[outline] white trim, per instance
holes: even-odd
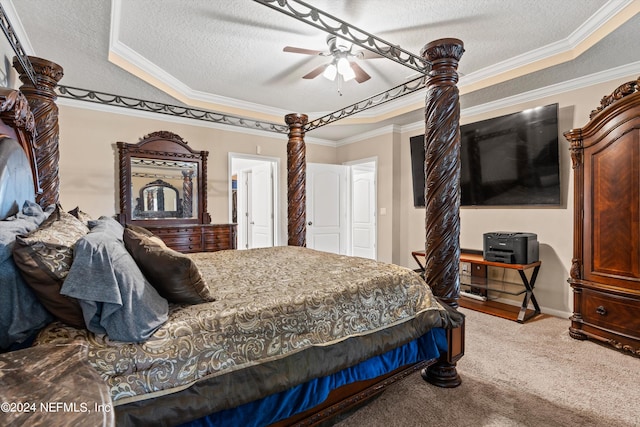
[[[541,313],[550,315],[561,318],[568,319],[572,316],[573,313],[560,310],[550,308],[542,306],[540,306]],[[505,298],[492,298],[492,301],[494,301],[509,305],[516,307],[521,307],[521,303],[511,299]],[[526,307],[530,310],[533,310],[529,307]]]
[[[612,19],[619,13],[625,9],[636,0],[609,0],[588,19],[568,36],[566,40],[569,45],[574,48],[584,41]]]
[[[122,0],[112,0],[112,8],[109,51],[109,61],[112,54],[166,87],[176,92],[171,96],[176,96],[189,105],[200,105],[204,103],[282,117],[291,112],[265,105],[248,102],[194,90],[126,45],[118,39],[119,34]],[[462,93],[467,87],[512,71],[576,49],[627,7],[633,4],[634,0],[609,0],[566,38],[500,62],[461,77],[459,87]],[[422,89],[395,100],[357,114],[362,118],[375,118],[382,115],[387,115],[399,110],[416,105],[422,97]],[[321,117],[329,113],[315,112],[306,112],[311,117]],[[556,60],[556,65],[571,59]],[[163,90],[152,82],[149,83]]]
[[[508,59],[472,73],[461,76],[458,86],[461,93],[464,93],[466,88],[482,81],[546,59],[576,49],[592,35],[627,7],[632,4],[634,0],[609,0],[580,26],[566,38],[542,47]],[[375,117],[391,113],[397,110],[421,103],[424,96],[424,88],[403,97],[398,101],[387,103],[358,114],[358,117]],[[567,61],[558,61],[555,66]]]
[[[125,44],[118,40],[110,44],[109,49],[109,61],[118,66],[121,65],[112,61],[112,54],[125,61],[137,69],[159,81],[163,85],[168,87],[182,96],[184,101],[191,105],[200,105],[203,103],[234,108],[267,114],[272,116],[283,117],[291,112],[260,104],[240,100],[195,90],[190,87],[180,80],[167,72]],[[146,81],[161,90],[163,89],[143,78],[139,74],[135,73],[138,78]]]
[[[23,26],[12,0],[6,0],[4,3],[3,8],[24,51],[28,55],[32,56],[36,56],[36,54],[28,36]]]
[[[384,135],[388,135],[397,133],[401,132],[401,126],[393,124],[395,125],[389,125],[376,129],[359,134],[358,135],[339,140],[333,145],[337,147],[349,144],[372,138],[377,136]]]
[[[110,26],[109,29],[109,47],[118,44],[118,40],[120,29],[120,23],[119,16],[121,16],[122,3],[121,0],[112,0],[111,3]]]
[[[231,180],[232,168],[232,163],[233,159],[241,159],[254,160],[271,163],[273,167],[272,174],[273,172],[273,242],[274,246],[281,246],[280,231],[280,193],[279,189],[280,181],[280,158],[267,156],[244,154],[246,153],[228,152],[228,200],[229,206],[228,214],[229,222],[232,222],[232,201],[231,197],[232,191],[232,184]]]
[[[461,110],[461,116],[472,116],[485,113],[554,95],[619,79],[640,73],[640,61],[607,70],[508,97],[467,108]],[[187,118],[130,109],[116,106],[94,103],[66,98],[58,97],[57,104],[63,106],[125,115],[135,117],[216,129],[252,135],[267,136],[277,139],[286,140],[285,134],[276,134],[272,132],[196,120]],[[417,122],[405,125],[388,125],[354,136],[335,141],[305,136],[306,143],[332,147],[338,147],[368,139],[381,135],[400,132],[401,133],[424,129],[424,122]]]
[[[198,105],[203,102],[205,103],[246,110],[281,117],[292,112],[264,105],[240,100],[195,90],[119,40],[120,20],[122,13],[122,0],[112,0],[109,47],[109,61],[120,67],[122,66],[116,61],[112,61],[112,54],[121,60],[126,61],[129,65],[156,80],[162,85],[167,87],[183,97],[183,102],[192,105]],[[161,90],[162,88],[129,69],[127,70]]]
[[[508,97],[467,108],[461,110],[461,117],[468,117],[478,115],[528,102],[595,85],[612,81],[631,76],[634,76],[640,73],[640,61],[585,76]],[[425,122],[418,122],[401,126],[401,132],[407,132],[414,131],[419,129],[424,130]]]
[[[517,56],[510,58],[469,74],[461,78],[460,85],[460,90],[463,91],[465,86],[469,86],[483,80],[527,66],[536,62],[544,60],[563,53],[570,52],[578,47],[616,15],[628,6],[633,3],[633,0],[610,0],[595,13],[571,34],[566,38]],[[565,62],[567,60],[556,63],[555,65]]]
[[[539,99],[603,83],[625,77],[640,72],[640,61],[633,63],[600,72],[555,84],[483,104],[461,110],[461,116],[471,116]]]
[[[352,208],[353,204],[353,167],[365,164],[374,163],[374,195],[375,193],[374,208],[375,226],[374,235],[374,259],[378,261],[378,229],[379,225],[378,206],[378,156],[373,156],[371,157],[344,162],[341,165],[349,167],[348,180],[348,221],[349,225],[347,246],[349,255],[353,255],[353,212]]]

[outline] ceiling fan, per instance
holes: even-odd
[[[381,56],[370,51],[353,50],[353,45],[347,41],[330,34],[327,38],[328,51],[323,51],[287,46],[283,48],[284,52],[296,53],[310,55],[332,57],[331,61],[317,67],[302,77],[305,79],[312,79],[322,74],[326,78],[333,81],[337,78],[345,82],[354,79],[359,83],[363,83],[372,77],[353,60],[358,59],[367,59],[380,58]]]

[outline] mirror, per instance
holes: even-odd
[[[124,224],[137,223],[142,226],[149,225],[153,221],[154,225],[207,224],[211,221],[206,209],[206,159],[209,152],[192,150],[180,136],[166,131],[160,131],[144,136],[137,145],[118,141],[120,178],[120,222]]]
[[[193,183],[198,181],[198,164],[194,162],[172,161],[131,157],[131,182],[132,186],[131,193],[132,198],[131,203],[132,210],[131,217],[134,220],[160,218],[197,218],[197,209],[193,208],[197,205],[198,193],[197,188]]]

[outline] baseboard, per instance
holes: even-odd
[[[546,307],[540,304],[541,313],[550,315],[556,317],[565,319],[569,319],[573,313]],[[519,306],[522,305],[513,300],[505,298],[497,298],[493,300],[498,302],[515,306]],[[531,303],[530,306],[531,308]]]

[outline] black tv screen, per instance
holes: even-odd
[[[528,205],[551,206],[560,204],[560,181],[558,139],[558,104],[552,104],[461,126],[461,206],[523,206]],[[410,137],[414,203],[416,207],[424,206],[424,135]]]

